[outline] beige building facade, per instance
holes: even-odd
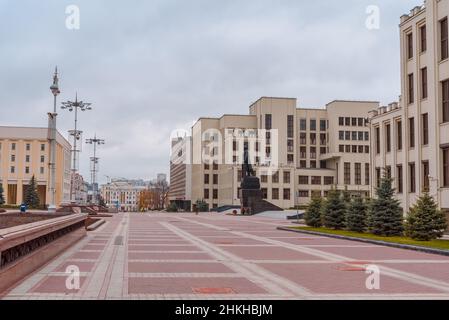
[[[23,202],[26,189],[33,175],[34,175],[38,186],[38,192],[40,201],[42,206],[47,205],[49,201],[49,153],[48,132],[48,128],[18,127],[10,127],[0,126],[0,182],[3,186],[5,200],[7,205],[19,205]],[[71,145],[61,134],[57,133],[56,168],[56,190],[55,201],[57,206],[70,201],[70,159]]]
[[[261,187],[266,200],[282,208],[290,208],[307,204],[313,195],[326,196],[327,192],[334,186],[342,190],[346,188],[353,194],[369,195],[370,187],[370,155],[369,128],[367,124],[368,111],[378,108],[379,102],[353,101],[333,101],[321,109],[302,109],[297,107],[297,100],[293,98],[262,97],[249,106],[249,115],[224,115],[220,118],[200,118],[192,128],[191,181],[185,184],[191,188],[191,201],[204,200],[212,208],[240,204],[239,193],[242,173],[243,153],[246,144],[250,152],[250,160],[261,182]],[[178,185],[177,179],[172,174],[171,185]]]
[[[402,16],[400,24],[401,94],[400,101],[378,109],[370,114],[373,153],[372,158],[373,163],[372,174],[376,177],[373,186],[373,192],[381,175],[385,172],[393,178],[397,197],[406,212],[426,189],[435,198],[442,209],[449,210],[449,77],[448,32],[449,0],[427,0],[424,5],[411,10],[409,14]]]

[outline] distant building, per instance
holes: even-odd
[[[75,198],[75,202],[79,204],[87,204],[88,200],[88,194],[89,184],[88,184],[84,181],[83,176],[77,173],[76,173],[72,181],[73,181],[73,186]]]
[[[140,192],[148,188],[144,186],[137,186],[130,183],[126,181],[115,181],[102,186],[101,189],[101,195],[105,202],[107,206],[112,208],[116,208],[121,211],[130,212],[135,212],[139,211],[139,206]]]
[[[190,211],[192,206],[191,189],[192,173],[191,156],[192,140],[190,136],[174,138],[171,145],[170,176],[170,190],[168,196],[168,201],[175,204],[180,210]]]
[[[48,205],[49,179],[49,166],[50,154],[47,128],[27,127],[12,127],[0,126],[0,181],[3,185],[5,201],[7,205],[19,205],[23,202],[26,189],[33,175],[35,176],[38,186],[37,190],[40,198],[41,205]],[[70,202],[71,168],[71,145],[58,131],[56,140],[57,144],[56,157],[56,187],[55,202],[57,206]]]

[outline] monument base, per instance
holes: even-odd
[[[262,191],[260,187],[260,182],[259,178],[252,176],[248,176],[243,178],[241,185],[241,189],[239,193],[239,196],[241,200],[241,210],[242,214],[249,215],[254,215],[262,212],[269,211],[283,211],[283,209],[263,199],[263,195]]]

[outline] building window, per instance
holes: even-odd
[[[290,200],[290,189],[288,188],[284,189],[283,190],[283,199],[286,200]]]
[[[299,190],[298,193],[299,198],[308,198],[309,196],[309,191],[307,190]]]
[[[345,147],[345,151],[346,153],[350,153],[351,151],[351,146],[350,145],[346,145]]]
[[[237,151],[237,141],[233,141],[233,151]]]
[[[353,131],[352,134],[352,141],[357,141],[358,140],[358,136],[356,131]]]
[[[30,168],[29,167],[25,167],[25,174],[29,174],[30,172]]]
[[[427,49],[427,34],[426,25],[424,25],[420,27],[420,44],[421,42],[420,51],[421,53],[425,52]]]
[[[387,152],[391,152],[391,125],[389,124],[387,124],[385,128],[386,134],[386,150]]]
[[[422,115],[422,141],[423,145],[428,145],[429,141],[429,136],[428,119],[428,114],[426,113]]]
[[[214,162],[213,165],[213,170],[218,170],[218,163]],[[217,151],[218,152],[214,154],[216,154],[219,152]],[[214,149],[216,149],[215,147]]]
[[[370,185],[370,166],[367,162],[365,165],[365,185]]]
[[[351,125],[353,126],[357,126],[357,118],[351,118]]]
[[[324,178],[324,185],[333,185],[334,183],[334,177],[326,176]]]
[[[204,199],[209,199],[209,189],[204,189]]]
[[[441,44],[441,60],[444,60],[448,58],[448,21],[447,17],[440,21],[440,24]]]
[[[205,163],[204,166],[204,170],[209,170],[210,169],[210,165],[207,163]]]
[[[409,140],[410,148],[414,148],[415,146],[415,131],[414,118],[409,118]]]
[[[310,147],[310,158],[312,159],[316,159],[317,156],[316,151],[316,147]]]
[[[30,161],[30,155],[26,155],[26,160],[25,160],[28,164]]]
[[[385,170],[386,176],[388,179],[391,179],[392,175],[391,166],[386,166]]]
[[[345,162],[344,165],[344,184],[346,185],[350,185],[351,183],[351,163]]]
[[[311,119],[310,122],[310,130],[312,131],[316,131],[316,124],[317,124],[315,119]]]
[[[344,152],[344,147],[346,146],[342,145],[339,145],[339,152],[342,153]]]
[[[306,133],[302,133],[304,132],[300,133],[300,143],[301,145],[305,145],[307,144],[307,140]]]
[[[214,174],[213,177],[213,183],[214,185],[218,185],[218,174]]]
[[[290,139],[288,140],[287,141],[287,151],[290,152],[294,152],[294,141]]]
[[[326,131],[327,128],[325,127],[327,127],[326,122],[326,120],[322,119],[320,121],[320,131]]]
[[[305,147],[300,147],[300,158],[303,159],[307,158],[307,148]]]
[[[16,167],[12,166],[10,168],[10,173],[14,174],[15,172],[15,168]]]
[[[352,147],[352,153],[357,153],[357,147],[358,146],[354,145]]]
[[[402,194],[403,192],[403,170],[402,165],[398,165],[397,168],[397,189],[398,193]]]
[[[362,153],[360,154],[364,153],[364,146],[360,145],[359,147],[358,145],[358,153]]]
[[[316,133],[311,133],[310,136],[310,144],[315,145],[316,145]]]
[[[261,189],[262,193],[262,197],[264,200],[268,199],[268,192],[267,188],[263,188]]]
[[[288,154],[287,157],[287,163],[289,164],[293,164],[294,162],[294,155],[292,154]]]
[[[421,97],[422,99],[426,99],[428,96],[428,90],[427,73],[427,69],[426,67],[421,69]]]
[[[309,183],[309,177],[307,176],[299,176],[299,184],[302,185],[308,185]]]
[[[368,141],[369,141],[369,132],[366,132],[364,133],[365,139],[363,140]]]
[[[343,117],[339,117],[339,126],[344,126],[344,118]]]
[[[346,131],[345,134],[345,140],[350,141],[351,139],[351,132],[350,131]]]
[[[321,185],[321,180],[322,182],[321,176],[312,176],[311,179],[311,184],[314,185]]]
[[[272,199],[275,200],[279,200],[279,189],[277,188],[273,188],[272,191]]]
[[[42,152],[45,151],[45,144],[41,144],[41,150]]]
[[[376,168],[376,187],[380,187],[381,175],[381,170],[380,168]]]
[[[294,119],[293,115],[288,115],[287,118],[287,137],[289,138],[293,138],[294,136]]]
[[[31,146],[30,143],[27,143],[26,146],[26,151],[30,151]]]
[[[307,129],[307,120],[305,119],[300,119],[300,130],[302,131],[306,131]]]
[[[317,167],[317,162],[313,160],[314,161],[310,161],[310,168],[312,169],[316,169]]]
[[[378,127],[375,128],[376,150],[376,154],[380,154],[380,128]]]
[[[396,124],[396,130],[397,136],[396,134],[397,140],[397,150],[402,150],[402,121],[397,121]]]
[[[414,102],[414,77],[413,73],[408,75],[408,104],[413,104]]]
[[[361,185],[361,163],[355,163],[355,185]]]
[[[266,174],[262,174],[261,177],[261,182],[263,183],[267,183],[268,181],[268,176]]]
[[[360,131],[359,133],[358,131],[358,139],[359,141],[363,141],[364,139],[364,132]]]
[[[16,156],[15,155],[11,155],[11,162],[15,162]]]
[[[300,168],[303,169],[307,167],[306,160],[301,160],[300,163]]]
[[[44,173],[44,167],[40,167],[40,174],[43,175]]]
[[[213,189],[213,199],[218,199],[218,189]]]
[[[279,171],[275,172],[272,176],[272,183],[279,183]]]
[[[345,117],[345,126],[350,126],[350,117]]]
[[[428,161],[424,161],[422,162],[423,174],[423,191],[429,191],[429,172],[430,174],[429,167],[429,163]]]
[[[359,127],[363,127],[364,125],[364,118],[358,118],[358,125]]]
[[[415,163],[409,163],[410,181],[409,189],[410,193],[415,193],[416,191],[416,176],[415,167]]]
[[[327,151],[326,147],[320,147],[320,155],[323,155],[327,153]]]
[[[206,174],[204,176],[204,184],[209,184],[210,178],[209,180],[209,176],[210,175]]]
[[[339,131],[339,140],[344,140],[345,139],[345,135],[344,131]]]
[[[14,151],[16,150],[16,143],[12,143],[11,146],[11,150]]]
[[[365,146],[365,153],[368,154],[370,153],[370,146]]]
[[[272,115],[270,114],[266,114],[265,117],[265,129],[267,130],[271,130],[272,128]]]
[[[449,187],[449,148],[446,148],[442,150],[443,152],[443,178],[444,187]]]
[[[442,82],[442,100],[443,118],[443,122],[449,122],[449,80],[446,80]]]
[[[290,182],[290,172],[288,171],[284,171],[283,174],[283,182],[287,184],[291,183]]]
[[[407,57],[408,59],[412,59],[413,57],[413,35],[414,34],[410,33],[406,35],[407,39]]]

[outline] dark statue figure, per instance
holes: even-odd
[[[244,147],[244,162],[242,165],[242,179],[244,179],[246,177],[255,176],[255,172],[252,167],[252,166],[249,161],[249,152],[248,147],[246,144]]]

